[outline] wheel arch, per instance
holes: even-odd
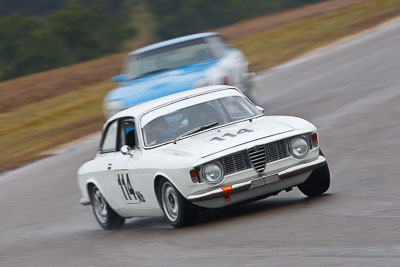
[[[87,195],[89,201],[91,201],[90,196],[90,191],[93,186],[96,186],[104,196],[104,192],[102,188],[94,178],[90,178],[86,181],[85,188],[85,192]]]
[[[181,191],[177,185],[166,175],[164,174],[160,174],[160,173],[156,175],[154,179],[153,189],[157,199],[158,205],[159,203],[160,208],[162,208],[162,205],[161,200],[159,194],[159,189],[158,191],[161,181],[164,179],[170,182],[181,195],[183,196],[182,192]]]
[[[159,188],[160,184],[163,179],[170,180],[163,175],[159,174],[155,177],[153,187],[154,185],[154,192],[158,203],[161,209],[162,205],[161,200],[159,194]]]

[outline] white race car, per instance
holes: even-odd
[[[102,228],[107,230],[122,227],[126,218],[146,216],[165,216],[172,226],[179,227],[192,223],[196,219],[198,208],[219,208],[246,201],[259,199],[274,195],[283,190],[287,191],[296,186],[306,195],[311,197],[322,194],[328,190],[330,183],[330,176],[327,163],[319,147],[317,130],[315,126],[301,118],[281,116],[265,116],[262,109],[251,103],[240,90],[229,86],[209,86],[174,94],[134,106],[116,114],[106,122],[99,150],[94,159],[82,165],[78,171],[78,182],[83,198],[79,201],[84,205],[91,204],[95,217]]]

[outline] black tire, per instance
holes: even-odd
[[[101,227],[105,230],[114,230],[119,229],[123,226],[125,222],[125,218],[122,217],[115,212],[108,204],[98,188],[94,185],[90,187],[89,192],[93,212],[94,216]]]
[[[324,193],[329,189],[330,185],[330,173],[328,165],[328,163],[326,163],[321,167],[319,168],[314,170],[306,181],[298,186],[299,190],[304,194],[309,197],[314,197],[320,195]],[[320,155],[324,156],[323,155],[322,151],[320,149]]]
[[[158,193],[160,204],[166,219],[173,227],[178,228],[189,225],[193,224],[197,220],[198,208],[194,205],[185,199],[180,193],[174,186],[174,185],[164,178],[159,184]]]

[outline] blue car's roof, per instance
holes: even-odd
[[[217,33],[209,32],[207,33],[201,33],[184,36],[164,41],[152,44],[138,49],[131,52],[129,55],[135,55],[146,52],[163,47],[171,45],[178,43],[196,39],[201,38],[218,35]]]

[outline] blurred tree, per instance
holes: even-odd
[[[227,25],[244,19],[279,11],[286,9],[295,7],[309,3],[324,1],[325,0],[249,0],[245,1],[239,0],[221,0],[217,1],[211,0],[152,0],[147,2],[155,14],[158,20],[158,34],[163,39],[169,38],[201,31]]]
[[[14,77],[24,73],[24,70],[18,67],[18,65],[15,60],[20,57],[20,50],[29,43],[30,36],[33,31],[41,29],[43,25],[39,20],[32,18],[23,17],[22,15],[14,14],[4,18],[0,20],[0,79],[4,79]]]
[[[57,37],[48,29],[39,29],[32,32],[27,38],[27,44],[20,47],[18,51],[18,55],[14,60],[16,68],[22,71],[22,74],[27,74],[41,71],[66,65],[74,62],[68,55],[63,46],[63,40]]]
[[[7,16],[11,14],[18,13],[27,16],[42,16],[54,12],[59,9],[63,7],[68,0],[28,0],[30,1],[24,0],[0,0],[0,17]]]
[[[64,8],[49,16],[48,20],[43,22],[37,19],[15,14],[0,19],[0,80],[7,79],[69,64],[102,56],[111,53],[119,51],[125,39],[130,38],[136,33],[135,29],[121,16],[116,15],[120,9],[123,0],[100,0],[84,6],[72,3],[67,4]],[[109,8],[115,11],[110,12]]]
[[[98,31],[101,31],[101,18],[95,13],[91,12],[89,8],[76,5],[77,4],[69,4],[63,9],[50,16],[50,30],[53,34],[53,35],[62,40],[63,50],[68,51],[68,55],[65,55],[71,58],[72,62],[92,58],[99,54],[100,47],[98,43]]]
[[[69,4],[63,9],[50,16],[51,25],[50,29],[56,37],[63,41],[64,47],[73,61],[78,61],[90,59],[108,53],[117,51],[123,40],[134,35],[136,31],[132,27],[125,25],[123,18],[105,13],[104,5],[103,7],[100,2],[92,6],[82,6],[75,4]]]

